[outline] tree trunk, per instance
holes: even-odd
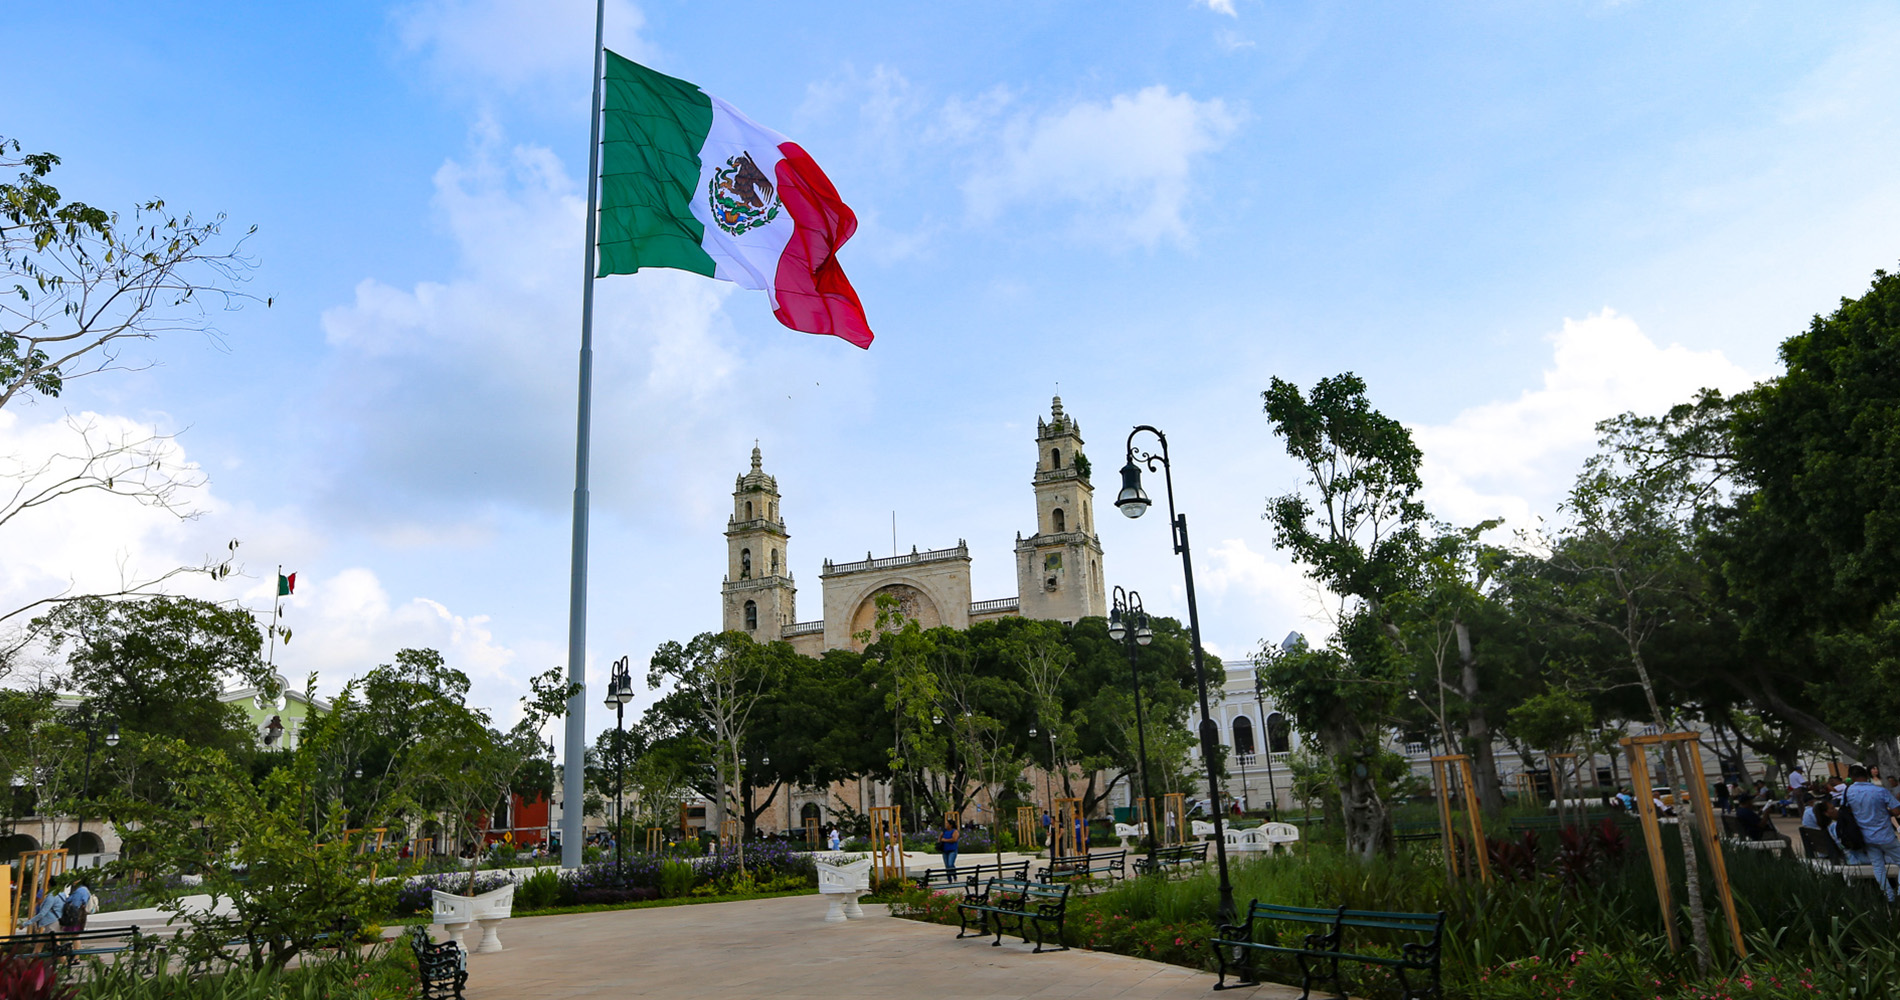
[[[1481,809],[1494,812],[1504,809],[1504,796],[1493,746],[1493,739],[1486,714],[1479,700],[1480,686],[1468,626],[1460,622],[1454,624],[1460,660],[1460,691],[1467,705],[1466,738],[1473,751],[1474,776]]]
[[[1665,749],[1664,758],[1665,770],[1677,800],[1677,825],[1685,864],[1685,894],[1690,916],[1692,942],[1700,972],[1706,975],[1710,969],[1712,953],[1706,908],[1701,894],[1699,865],[1693,824],[1698,820],[1686,790],[1688,781],[1701,781],[1700,775],[1681,774],[1674,755]],[[1636,669],[1651,713],[1659,732],[1669,731],[1669,725],[1660,705],[1639,644],[1635,639],[1634,622],[1625,636],[1632,662]],[[1673,921],[1675,915],[1666,913],[1663,918]],[[1642,759],[1647,766],[1646,754]]]
[[[1379,795],[1371,764],[1359,760],[1359,752],[1375,743],[1366,737],[1358,723],[1354,721],[1323,727],[1320,731],[1321,740],[1330,755],[1343,772],[1337,775],[1340,791],[1340,802],[1348,851],[1367,861],[1390,852],[1392,845],[1387,805]]]

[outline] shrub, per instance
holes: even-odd
[[[74,995],[75,987],[60,987],[57,967],[52,961],[32,957],[0,954],[0,996],[12,1000],[66,1000]]]
[[[692,889],[697,874],[690,863],[679,861],[666,861],[661,863],[658,889],[662,898],[677,898],[687,895]]]
[[[542,870],[527,878],[516,891],[515,904],[518,910],[538,910],[563,905],[563,896],[571,898],[575,893],[564,884],[559,872],[552,870]]]

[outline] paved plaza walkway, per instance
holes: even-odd
[[[826,904],[816,895],[506,920],[500,928],[504,952],[470,955],[468,1000],[542,1000],[546,998],[812,998],[902,997],[914,1000],[1017,1000],[1023,998],[1194,998],[1198,1000],[1293,1000],[1300,991],[1278,985],[1213,993],[1214,975],[1122,956],[1078,950],[1038,954],[1008,937],[1000,948],[978,939],[956,940],[956,928],[890,917],[883,906],[865,905],[866,919],[839,924],[823,923]]]

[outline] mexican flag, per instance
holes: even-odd
[[[296,573],[285,575],[280,572],[278,576],[277,589],[277,596],[288,596],[294,593]]]
[[[779,322],[801,332],[838,336],[864,349],[874,338],[858,298],[834,255],[856,230],[856,218],[821,169],[801,147],[689,83],[656,72],[609,51],[605,55],[597,277],[656,267],[683,269],[767,292]]]

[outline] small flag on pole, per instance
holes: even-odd
[[[278,576],[278,583],[277,596],[288,596],[293,594],[296,580],[296,574],[292,573],[287,575],[280,573]]]

